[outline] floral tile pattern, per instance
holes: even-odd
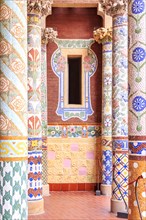
[[[42,119],[42,134],[43,136],[47,136],[47,73],[46,64],[47,66],[46,59],[46,45],[44,45],[46,44],[42,45],[41,52],[41,103]]]
[[[129,121],[132,123],[129,123],[129,171],[130,169],[129,182],[130,182],[137,178],[141,174],[145,174],[146,138],[146,79],[146,33],[146,0],[131,0],[128,5],[129,13],[128,11],[129,17]],[[135,184],[131,184],[129,187],[129,219],[139,219],[139,213],[135,206],[136,206],[135,201],[135,195],[131,193],[135,190]],[[146,219],[146,208],[144,204],[146,204],[145,188],[144,184],[139,184],[138,189],[139,198],[138,198],[141,211],[141,218]]]
[[[130,32],[129,41],[129,52],[130,50],[129,57],[129,72],[130,70],[129,79],[129,98],[130,104],[129,108],[130,110],[129,112],[131,120],[135,123],[130,126],[131,135],[137,134],[140,132],[141,134],[145,134],[145,128],[146,130],[145,123],[146,106],[145,85],[145,81],[143,77],[143,73],[145,72],[146,60],[146,55],[145,28],[143,28],[143,24],[145,24],[145,4],[143,0],[134,0],[136,1],[132,1],[129,7],[130,18],[130,22],[131,24],[129,32]]]
[[[116,14],[113,18],[113,99],[112,120],[113,126],[112,124],[113,147],[113,165],[114,169],[113,174],[113,179],[117,182],[112,184],[113,189],[113,193],[112,198],[116,200],[122,200],[121,194],[119,193],[119,187],[127,203],[128,199],[128,19],[126,14],[120,15]]]
[[[73,138],[82,137],[82,126],[70,126],[66,127],[68,128],[68,137],[71,138],[72,137]]]
[[[88,138],[93,138],[101,136],[101,126],[99,125],[88,126],[74,125],[70,125],[66,126],[62,125],[56,126],[52,125],[48,125],[48,138],[57,138],[55,137],[62,138],[85,138],[90,137]]]
[[[112,104],[111,106],[112,100],[112,42],[105,42],[107,43],[103,43],[102,60],[103,58],[102,65],[102,78],[103,76],[102,85],[102,93],[103,91],[102,100],[102,184],[106,185],[111,185],[112,183],[112,177],[111,173],[112,169],[112,146],[111,142],[112,138]]]
[[[128,57],[127,44],[128,40],[127,35],[128,35],[127,28],[127,17],[123,15],[124,16],[116,16],[114,19],[114,23],[113,50],[113,136],[124,136],[128,135],[128,105],[128,94],[127,90],[128,82],[128,62],[127,55]]]
[[[62,132],[63,134],[62,130],[62,126],[48,126],[48,137],[54,137],[61,138],[62,136]]]

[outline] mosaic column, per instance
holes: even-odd
[[[43,190],[43,194],[44,196],[48,196],[49,194],[48,175],[48,171],[47,148],[47,64],[46,49],[46,45],[48,42],[48,41],[45,34],[45,29],[43,29],[42,32],[42,37],[41,54],[41,102],[42,120],[42,174]]]
[[[28,208],[29,214],[39,214],[44,212],[44,201],[42,195],[42,124],[41,101],[41,16],[46,15],[50,12],[50,8],[51,6],[50,1],[28,0],[28,137],[29,135],[28,142]]]
[[[42,175],[43,191],[43,195],[46,196],[50,195],[49,193],[48,174],[48,163],[47,154],[48,156],[47,147],[47,50],[46,46],[48,43],[49,42],[53,42],[55,39],[57,35],[57,32],[52,29],[54,28],[44,28],[46,29],[42,29],[42,37],[41,56],[41,103],[42,121]]]
[[[93,32],[94,36],[94,38],[98,43],[102,43],[102,95],[102,176],[101,193],[104,195],[112,195],[112,104],[111,106],[112,100],[112,31],[111,29],[99,28]]]
[[[10,220],[19,219],[26,220],[28,215],[27,206],[27,146],[28,148],[27,133],[27,0],[4,0],[0,2],[0,218],[1,220],[12,219]]]
[[[146,15],[146,0],[141,0],[137,1],[133,0],[129,2],[129,65],[129,211],[128,220],[134,220],[132,219],[141,220],[139,219],[146,220],[146,76]],[[132,182],[138,180],[137,195],[137,199],[135,193],[135,189],[136,185]]]
[[[111,210],[113,213],[127,211],[128,195],[128,144],[128,83],[128,61],[127,57],[128,51],[128,45],[127,11],[127,0],[123,0],[119,1],[114,0],[111,2],[105,0],[101,1],[102,5],[108,15],[111,15],[113,18],[113,59],[112,63],[113,67],[113,88],[112,101],[113,99],[112,106],[112,128],[113,150],[113,179],[112,190],[113,190],[111,202]]]

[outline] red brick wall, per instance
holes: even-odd
[[[49,27],[57,28],[58,34],[58,38],[67,39],[86,39],[93,38],[93,31],[95,26],[97,28],[102,27],[102,18],[97,15],[97,8],[52,8],[52,15],[48,15],[46,22],[46,26]],[[66,122],[62,121],[60,116],[57,116],[56,111],[58,103],[58,87],[59,83],[58,78],[53,72],[51,66],[51,58],[52,54],[57,48],[56,44],[50,42],[47,47],[47,63],[48,77],[47,81],[48,85],[48,124],[83,124],[86,123],[77,118],[71,119]],[[88,118],[87,124],[101,123],[101,87],[102,89],[101,81],[102,71],[101,67],[102,63],[102,47],[96,43],[92,44],[92,48],[97,55],[98,61],[98,67],[96,72],[91,78],[91,99],[92,107],[94,111],[94,114]]]

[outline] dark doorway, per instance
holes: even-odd
[[[81,66],[82,60],[81,56],[77,56],[79,57],[68,57],[68,61],[69,75],[69,101],[68,99],[69,104],[81,104],[81,79],[82,81],[81,76]]]

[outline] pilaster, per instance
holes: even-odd
[[[42,176],[43,192],[43,196],[47,196],[51,195],[49,193],[48,174],[48,170],[47,147],[47,46],[48,42],[53,42],[57,36],[57,31],[54,31],[53,28],[44,28],[43,30],[42,28],[41,49],[41,101],[42,127]]]

